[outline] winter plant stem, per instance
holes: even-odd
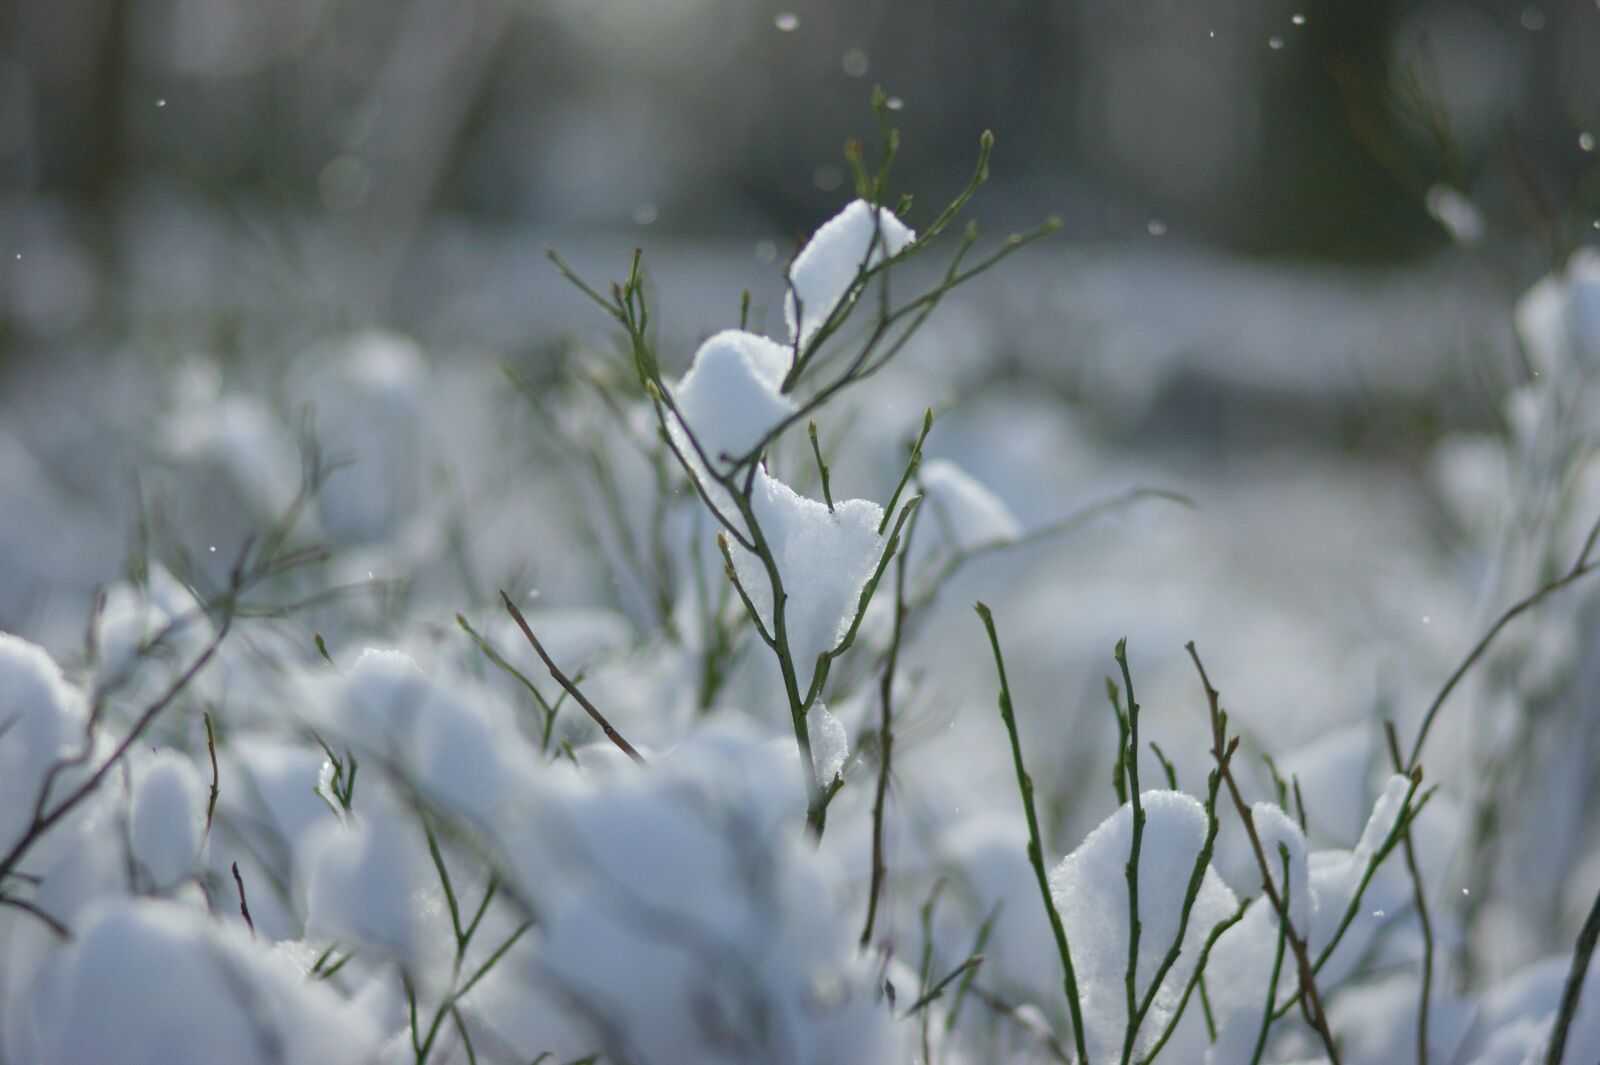
[[[1127,698],[1126,717],[1126,744],[1121,758],[1131,810],[1131,838],[1129,855],[1125,868],[1128,897],[1129,919],[1128,953],[1125,975],[1125,988],[1127,1024],[1121,1061],[1125,1065],[1131,1061],[1139,1020],[1137,981],[1137,965],[1142,932],[1139,901],[1139,866],[1145,820],[1138,771],[1139,734],[1138,729],[1139,711],[1127,658],[1125,637],[1117,642],[1115,656],[1122,674]]]
[[[1221,745],[1225,727],[1219,700],[1219,693],[1212,685],[1194,644],[1191,640],[1186,646],[1200,676],[1205,694],[1215,742],[1213,755],[1250,843],[1262,878],[1263,890],[1272,906],[1279,914],[1283,932],[1296,960],[1303,1006],[1308,1022],[1321,1040],[1331,1065],[1341,1065],[1341,1059],[1328,1022],[1305,941],[1292,925],[1285,893],[1278,892],[1264,847],[1255,826],[1250,806],[1245,801]]]
[[[1189,1000],[1198,987],[1201,992],[1203,1005],[1205,996],[1203,976],[1212,948],[1223,933],[1241,920],[1251,902],[1248,898],[1242,902],[1237,910],[1228,918],[1214,926],[1201,950],[1195,969],[1188,982],[1177,1006],[1162,1033],[1145,1056],[1140,1060],[1140,1065],[1151,1065],[1173,1034],[1186,1009]],[[1209,1011],[1207,1007],[1207,1023],[1210,1027]],[[1213,1030],[1212,1039],[1216,1038]]]
[[[896,564],[893,628],[880,685],[879,765],[872,816],[872,861],[867,914],[860,942],[863,949],[870,943],[880,896],[887,871],[884,838],[887,797],[892,763],[893,737],[893,690],[907,612],[906,582],[911,543],[918,520],[913,516],[906,530],[904,549],[899,553]]]
[[[897,307],[890,296],[890,269],[923,251],[947,228],[987,178],[993,134],[981,136],[978,164],[968,184],[922,234],[890,247],[884,204],[899,141],[885,93],[876,91],[872,101],[882,137],[882,155],[875,172],[869,175],[856,142],[847,151],[861,201],[871,209],[872,230],[849,281],[827,307],[806,308],[793,273],[798,257],[785,267],[784,276],[793,330],[791,362],[777,390],[793,407],[738,454],[711,453],[667,386],[651,337],[650,308],[644,283],[641,251],[635,250],[626,280],[611,284],[608,294],[584,281],[552,248],[545,251],[562,275],[625,330],[640,390],[653,408],[660,439],[726,537],[757,558],[770,584],[771,616],[766,623],[737,576],[726,541],[721,544],[730,579],[746,609],[751,625],[777,658],[804,779],[808,833],[819,840],[824,830],[827,805],[844,780],[818,781],[807,713],[822,695],[831,664],[849,648],[885,568],[898,549],[900,530],[918,499],[899,507],[899,497],[916,470],[922,441],[931,425],[930,410],[906,471],[884,511],[878,532],[881,537],[893,520],[894,531],[874,573],[863,588],[858,609],[843,640],[812,662],[795,662],[785,610],[785,581],[756,514],[752,497],[755,478],[786,431],[809,417],[837,394],[875,374],[898,354],[948,292],[990,269],[1030,243],[1061,228],[1055,217],[1027,233],[1014,234],[975,264],[963,267],[967,252],[977,240],[976,226],[968,225],[937,284]],[[876,315],[865,337],[849,356],[833,360],[824,351],[875,283],[877,287]],[[808,432],[829,513],[835,512],[829,467],[823,460],[815,424],[809,423]],[[815,380],[824,366],[843,366],[824,381]],[[748,298],[741,303],[741,329],[748,318]],[[910,207],[906,196],[896,210]]]
[[[1066,930],[1051,893],[1043,861],[1042,841],[1033,796],[1033,783],[1025,768],[1021,746],[999,640],[991,611],[980,601],[975,608],[985,628],[995,658],[1000,688],[998,699],[999,711],[1010,741],[1015,771],[1029,834],[1028,854],[1051,926],[1064,974],[1063,984],[1071,1019],[1078,1062],[1082,1065],[1089,1063],[1079,990]]]
[[[1600,895],[1597,895],[1582,927],[1574,949],[1572,960],[1565,983],[1560,1007],[1553,1027],[1545,1065],[1561,1065],[1570,1029],[1578,1007],[1586,975],[1600,935]]]
[[[1600,535],[1600,517],[1591,527],[1576,561],[1568,571],[1514,604],[1499,616],[1446,680],[1425,713],[1406,765],[1407,771],[1416,768],[1429,732],[1442,706],[1459,683],[1487,651],[1501,631],[1522,614],[1536,606],[1549,596],[1579,581],[1600,567],[1591,557]]]
[[[1418,1065],[1427,1065],[1429,1021],[1433,975],[1435,966],[1435,939],[1422,876],[1417,858],[1409,819],[1402,817],[1404,828],[1402,837],[1408,871],[1413,887],[1413,897],[1423,938],[1423,953],[1418,1006],[1416,1044]],[[1385,721],[1385,731],[1393,766],[1396,772],[1405,772],[1397,731],[1392,721]],[[1413,785],[1420,779],[1420,769],[1413,772]]]
[[[505,591],[501,589],[500,594],[504,605],[522,632],[546,666],[552,677],[590,716],[599,726],[610,741],[637,764],[643,766],[646,761],[555,663],[537,638],[523,614],[510,598]]]

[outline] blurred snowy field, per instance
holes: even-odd
[[[1600,932],[1597,519],[1600,515],[1600,16],[1589,0],[1253,4],[1219,0],[1082,0],[1053,4],[700,0],[16,1],[0,11],[0,1065],[1010,1065],[1551,1065],[1600,1059],[1600,989],[1583,968]],[[894,306],[940,287],[967,216],[982,224],[966,264],[1055,212],[1060,229],[950,292],[892,362],[851,363]],[[887,123],[905,130],[882,212],[859,202],[880,152]],[[994,130],[993,178],[941,237],[937,211],[985,161]]]
[[[740,239],[657,238],[651,217],[625,228],[502,228],[431,214],[397,242],[373,241],[339,220],[237,200],[226,210],[168,192],[130,195],[107,231],[68,209],[19,198],[0,207],[0,318],[9,324],[0,396],[0,644],[14,689],[12,733],[0,718],[0,1056],[6,1061],[211,1061],[252,1028],[281,1061],[1044,1061],[1077,1036],[1029,861],[993,661],[973,600],[998,621],[1042,821],[1046,865],[1080,953],[1095,1061],[1121,1047],[1118,717],[1106,706],[1124,636],[1150,747],[1140,769],[1203,796],[1213,723],[1185,643],[1196,641],[1243,744],[1236,770],[1260,818],[1298,856],[1296,921],[1327,951],[1329,1013],[1356,1063],[1400,1061],[1413,1045],[1416,972],[1424,950],[1408,876],[1397,855],[1356,891],[1361,869],[1410,807],[1404,778],[1393,778],[1383,723],[1415,736],[1438,687],[1504,608],[1577,558],[1596,496],[1588,374],[1600,349],[1593,256],[1523,300],[1467,249],[1406,266],[1331,266],[1243,259],[1168,234],[1035,244],[955,293],[883,372],[815,414],[832,476],[828,505],[798,428],[773,450],[759,476],[773,522],[843,529],[891,512],[856,552],[796,533],[791,591],[802,664],[838,636],[813,616],[854,600],[893,508],[925,410],[935,412],[914,489],[934,512],[908,551],[914,575],[970,546],[984,552],[934,588],[900,644],[882,588],[859,640],[810,712],[818,788],[839,776],[820,849],[801,842],[784,681],[725,589],[712,526],[677,469],[646,461],[657,432],[614,324],[563,279],[544,253],[548,241],[586,278],[623,278],[643,247],[652,344],[691,424],[733,454],[794,406],[756,366],[788,350],[747,334],[784,335],[786,238],[748,225]],[[1413,825],[1440,963],[1430,1000],[1433,1059],[1462,1065],[1535,1060],[1587,907],[1600,841],[1585,811],[1596,774],[1587,692],[1592,613],[1581,588],[1515,629],[1453,696],[1424,759],[1437,786]],[[1321,1060],[1310,1029],[1292,1018],[1251,1050],[1275,932],[1264,903],[1219,941],[1204,1024],[1197,1010],[1176,1027],[1161,1061]],[[159,1001],[130,992],[151,955],[170,958],[175,988],[220,964],[240,990],[209,1024],[170,1031]],[[641,777],[572,705],[552,711],[555,688],[500,598],[519,604],[557,662],[652,765]],[[1161,791],[1152,825],[1151,878],[1179,885],[1208,817],[1194,799]],[[1246,836],[1223,831],[1196,920],[1216,922],[1258,892]],[[1199,944],[1188,938],[1136,1046],[1169,1021]],[[33,789],[91,783],[43,841]],[[891,783],[878,788],[881,702],[896,703]],[[915,261],[893,275],[897,296],[938,281],[937,268]],[[933,978],[969,965],[953,1003],[929,997]],[[1600,1010],[1585,1008],[1574,1052],[1595,1047]],[[272,569],[240,600],[242,558]],[[104,780],[71,762],[75,729]],[[1182,898],[1152,898],[1152,936]],[[115,1002],[92,1026],[71,1023],[88,1002]],[[763,580],[746,555],[727,557],[746,585]],[[874,898],[875,935],[853,945]]]

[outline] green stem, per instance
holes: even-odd
[[[995,658],[1000,687],[998,701],[1000,714],[1010,740],[1016,776],[1029,832],[1028,855],[1050,923],[1063,970],[1063,985],[1072,1022],[1075,1047],[1080,1065],[1089,1065],[1079,991],[1066,930],[1053,898],[1043,860],[1041,837],[1033,795],[1034,787],[1025,767],[999,640],[990,609],[980,601],[975,608],[984,625]]]

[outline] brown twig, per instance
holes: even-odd
[[[902,1020],[924,1009],[942,997],[949,985],[966,975],[975,971],[985,960],[984,955],[976,954],[969,957],[953,970],[944,976],[919,998],[901,1015]]]
[[[253,939],[256,931],[248,906],[243,881],[236,861],[231,864],[232,876],[236,883],[241,914],[250,931]]]
[[[207,737],[207,744],[212,773],[204,833],[208,836],[212,826],[215,810],[219,795],[219,774],[213,725],[209,713],[204,713],[203,719]]]
[[[1314,972],[1305,940],[1294,927],[1288,908],[1274,881],[1265,850],[1255,826],[1251,809],[1244,799],[1231,768],[1229,754],[1222,746],[1223,722],[1219,693],[1212,685],[1194,644],[1191,640],[1185,646],[1198,671],[1207,700],[1214,740],[1213,755],[1248,838],[1262,876],[1263,889],[1269,901],[1280,916],[1284,933],[1295,957],[1300,984],[1302,1005],[1307,1021],[1322,1041],[1331,1065],[1341,1065],[1341,1059],[1316,985]]]
[[[29,829],[0,861],[0,882],[5,879],[40,838],[97,790],[107,775],[114,769],[160,714],[173,703],[212,658],[230,630],[233,616],[230,610],[208,643],[190,664],[153,703],[147,706],[122,740],[105,760],[83,783],[51,810],[44,812],[48,801],[48,781],[41,789],[39,802]]]
[[[73,937],[71,929],[58,919],[33,903],[7,895],[0,895],[0,906],[8,906],[26,912],[43,923],[61,940],[70,941]]]
[[[600,727],[609,740],[636,763],[642,766],[647,764],[645,760],[594,705],[560,669],[551,658],[537,638],[522,613],[502,589],[500,595],[505,606],[552,676],[580,705]]]

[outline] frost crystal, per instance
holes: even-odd
[[[1129,909],[1125,870],[1131,850],[1132,806],[1124,805],[1092,832],[1050,875],[1051,890],[1067,931],[1078,976],[1088,1046],[1092,1060],[1114,1060],[1121,1050],[1128,1020],[1125,983],[1129,941]],[[1143,997],[1177,935],[1186,891],[1208,829],[1204,806],[1182,792],[1151,790],[1141,795],[1146,818],[1139,859],[1139,913],[1141,933],[1136,970],[1137,993]],[[1175,1007],[1211,928],[1232,914],[1238,902],[1232,892],[1208,865],[1184,934],[1181,954],[1165,976],[1134,1047],[1142,1051],[1159,1035]]]
[[[785,303],[785,317],[791,333],[804,346],[827,321],[834,308],[849,292],[863,266],[876,266],[887,256],[898,254],[915,239],[915,233],[886,208],[873,209],[865,200],[855,200],[818,230],[793,262],[790,275],[793,289]],[[798,315],[795,296],[799,299]]]

